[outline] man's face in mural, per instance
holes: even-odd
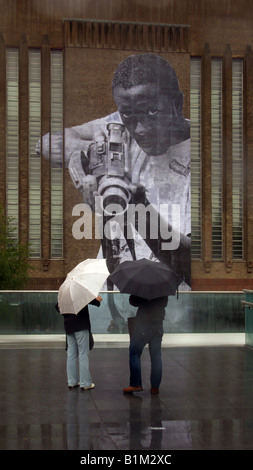
[[[123,122],[130,133],[146,154],[155,156],[165,153],[172,143],[172,137],[178,130],[178,117],[181,113],[180,106],[176,106],[175,100],[170,96],[164,92],[154,84],[150,83],[145,85],[137,85],[127,89],[120,87],[114,88],[114,98]]]

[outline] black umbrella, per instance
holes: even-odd
[[[151,261],[145,258],[134,261],[126,261],[118,265],[114,272],[108,277],[118,288],[120,292],[138,296],[149,300],[160,297],[172,295],[176,293],[181,280],[177,274],[164,264],[160,262]]]

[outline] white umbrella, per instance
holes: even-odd
[[[104,283],[109,275],[105,259],[87,259],[76,266],[73,270],[69,272],[65,280],[59,288],[58,297],[58,303],[61,314],[68,313],[76,314],[84,307],[97,297]]]

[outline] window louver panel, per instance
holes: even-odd
[[[30,50],[29,53],[29,241],[31,249],[31,257],[36,258],[41,258],[41,167],[40,156],[34,151],[38,140],[40,139],[41,125],[41,55],[40,50]]]
[[[51,258],[62,258],[63,254],[63,172],[62,168],[52,168],[51,171]],[[62,129],[63,123],[63,56],[61,51],[52,51],[51,54],[51,130],[52,134]]]
[[[223,176],[222,165],[222,60],[214,58],[211,63],[211,148],[212,170],[212,259],[219,260],[223,258],[223,226],[222,193],[223,189],[222,180]]]
[[[244,234],[243,233],[243,61],[240,59],[233,59],[232,66],[232,166],[232,176],[233,198],[232,202],[233,220],[233,259],[238,260],[243,258],[244,254],[243,250],[244,246],[243,239]]]
[[[201,239],[202,234],[201,221],[201,143],[201,58],[191,58],[191,71],[190,94],[191,144],[191,224],[192,228],[191,237],[191,255],[193,259],[201,259],[202,246]]]
[[[19,60],[19,56],[18,49],[7,48],[6,53],[6,85],[7,101],[6,112],[7,124],[6,147],[6,185],[7,215],[12,218],[11,225],[13,230],[11,234],[12,238],[17,242],[19,237],[18,231],[19,213],[19,72],[18,68]]]

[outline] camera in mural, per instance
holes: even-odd
[[[78,155],[74,154],[69,165],[69,170],[72,178],[77,188],[82,191],[83,189],[83,182],[79,175],[83,174],[85,176],[92,175],[94,179],[90,179],[90,185],[93,185],[93,191],[96,191],[103,201],[103,210],[108,215],[112,215],[113,204],[117,204],[121,207],[123,212],[126,210],[131,197],[129,189],[129,185],[131,181],[129,174],[129,160],[127,146],[124,138],[125,126],[120,123],[112,123],[107,124],[107,136],[98,137],[95,141],[91,142],[86,153],[82,151]]]

